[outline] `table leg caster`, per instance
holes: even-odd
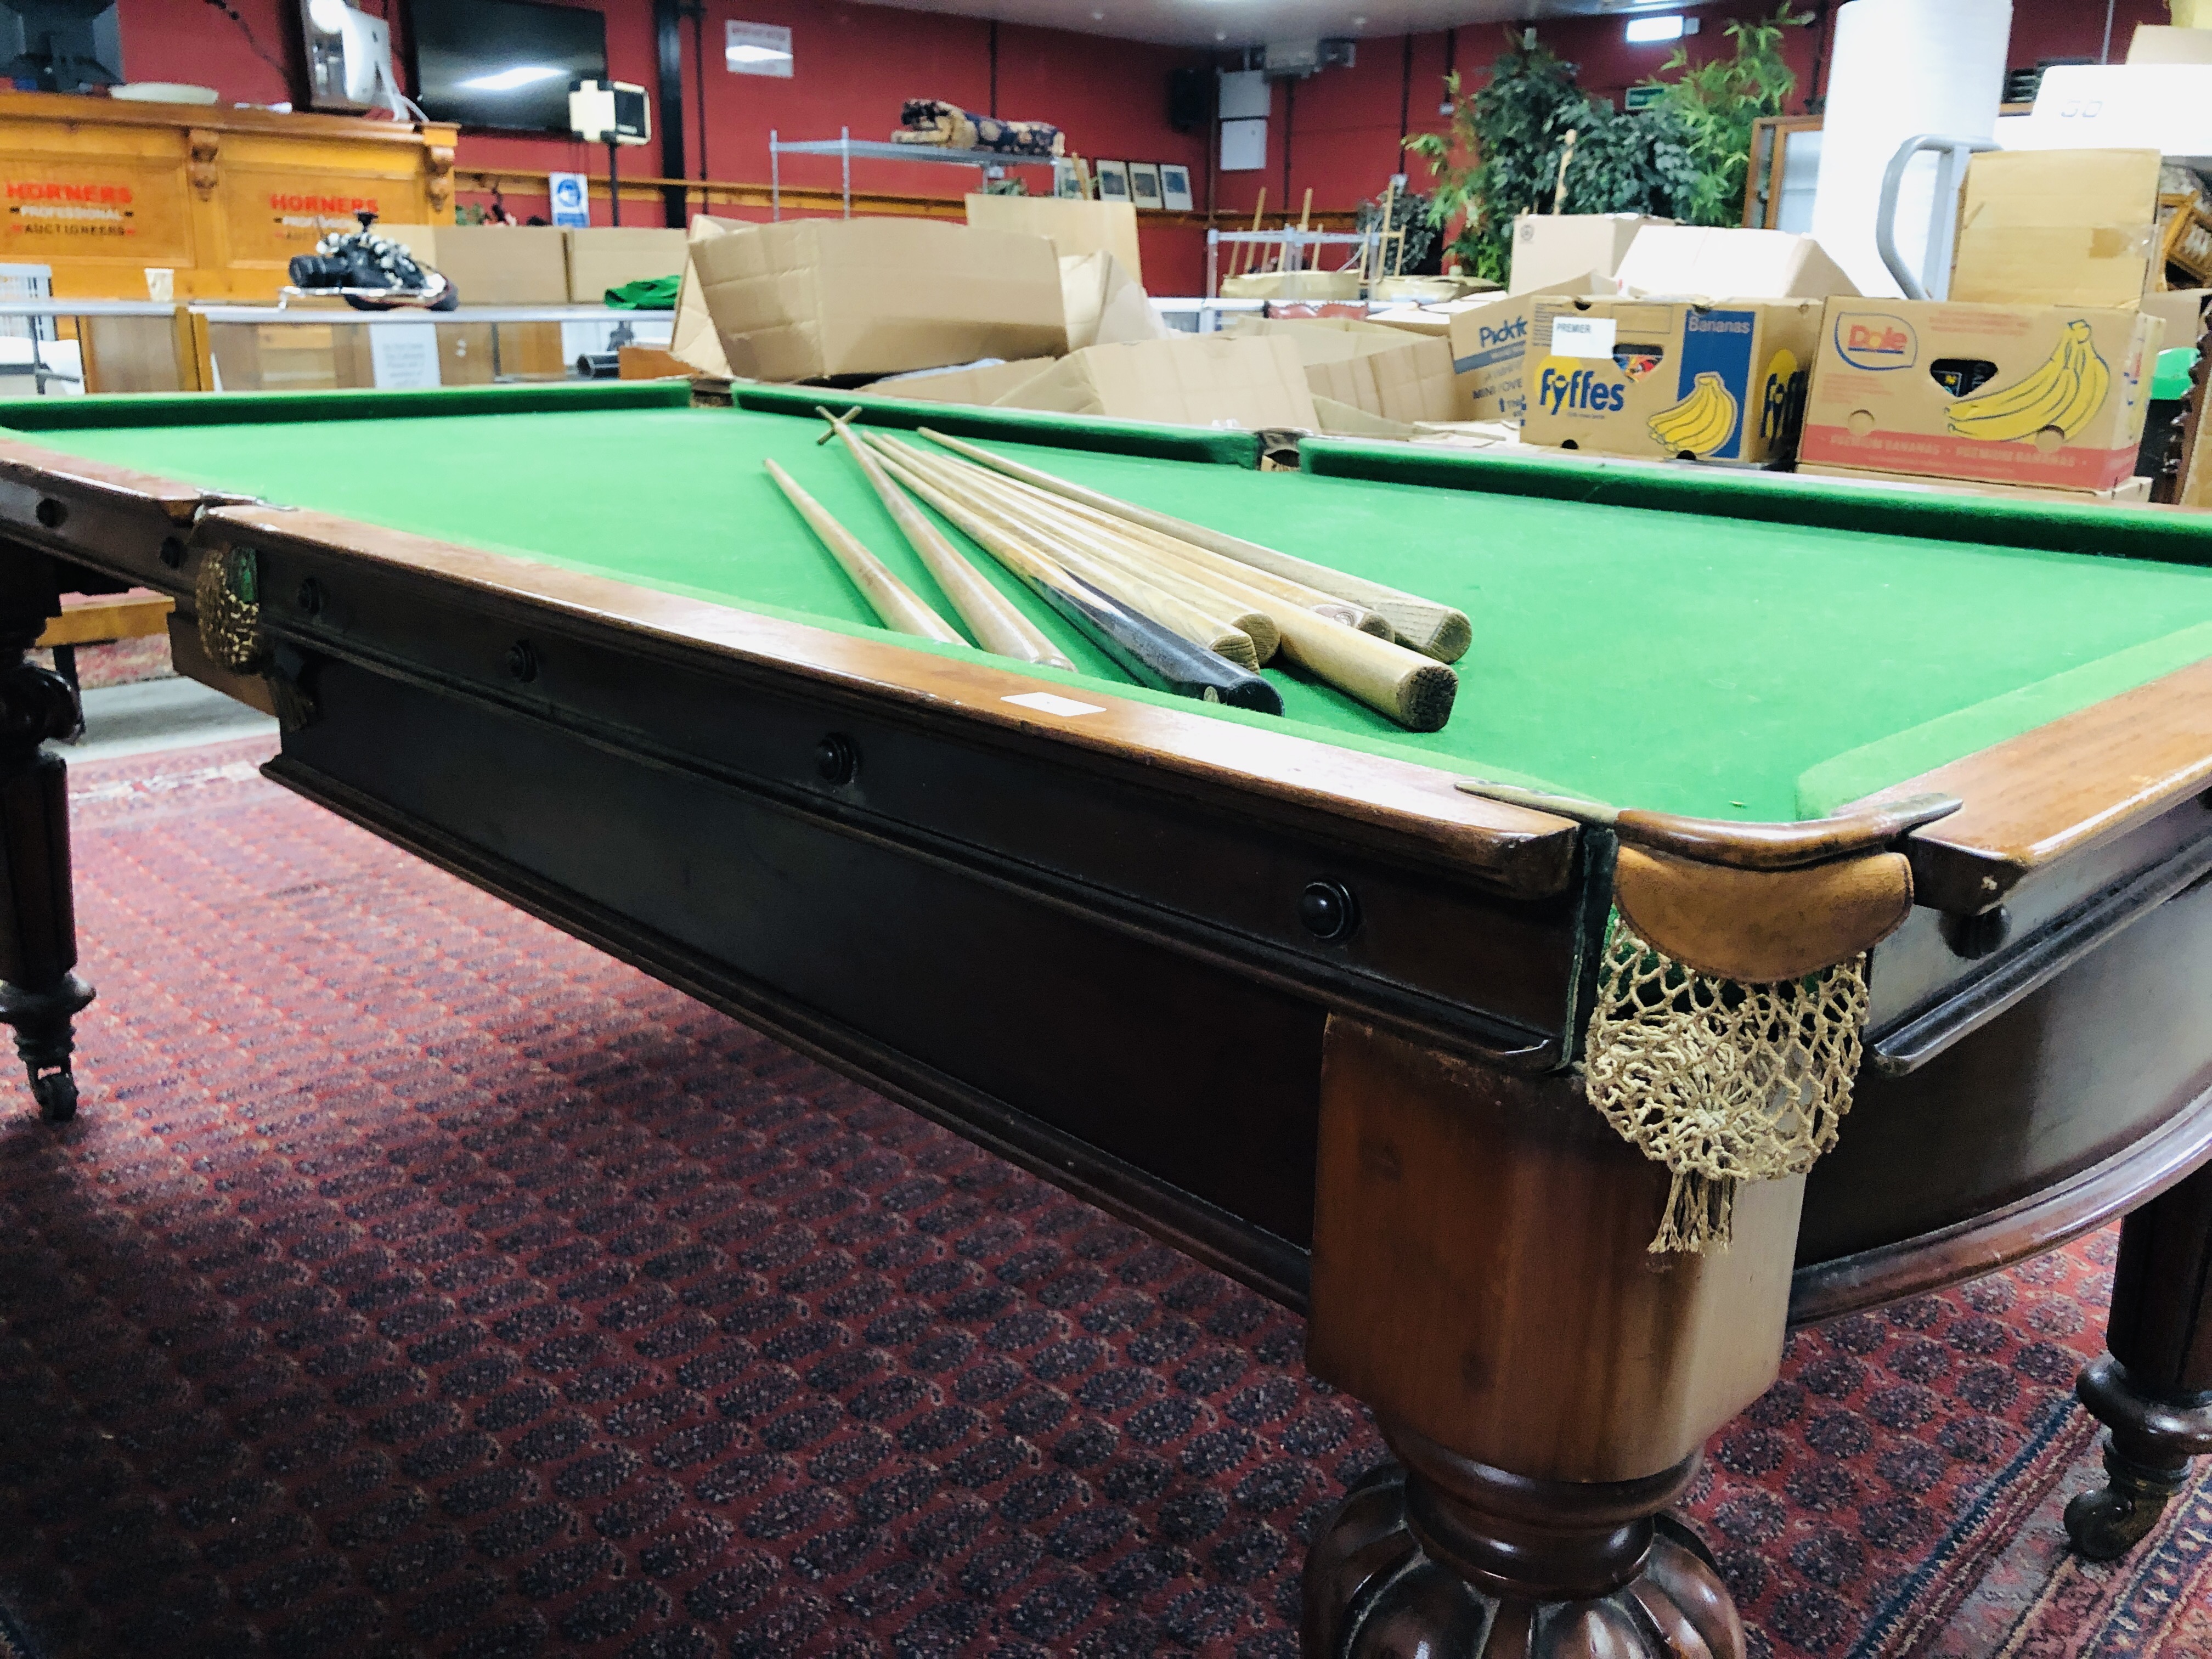
[[[76,974],[67,974],[56,985],[34,992],[10,984],[0,984],[0,1022],[14,1026],[16,1049],[26,1066],[32,1091],[44,1120],[55,1123],[74,1119],[79,1098],[71,1067],[74,1017],[94,1000],[94,988]]]
[[[1696,1459],[1644,1480],[1597,1485],[1536,1480],[1487,1468],[1407,1433],[1385,1431],[1401,1462],[1372,1473],[1351,1490],[1312,1546],[1304,1573],[1304,1649],[1309,1659],[1383,1659],[1411,1654],[1443,1659],[1745,1659],[1744,1627],[1710,1555],[1690,1528],[1662,1512],[1695,1474]]]
[[[2103,1453],[2108,1483],[2095,1492],[2079,1494],[2069,1503],[2064,1516],[2065,1528],[2075,1550],[2092,1561],[2114,1560],[2130,1551],[2155,1527],[2171,1500],[2187,1482],[2193,1456],[2212,1451],[2212,1394],[2179,1403],[2157,1401],[2138,1391],[2123,1365],[2108,1353],[2085,1368],[2077,1382],[2077,1394],[2085,1407],[2107,1426]]]

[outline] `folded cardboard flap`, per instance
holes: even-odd
[[[2136,26],[2125,60],[2129,64],[2212,64],[2212,28],[2179,27],[2140,23]]]
[[[1600,215],[1520,215],[1514,222],[1509,292],[1520,295],[1594,270],[1609,277],[1613,275],[1638,235],[1647,227],[1673,225],[1672,220],[1627,213]]]
[[[732,371],[705,301],[690,251],[699,242],[742,228],[746,222],[701,215],[694,216],[687,234],[687,250],[672,325],[670,353],[700,373],[725,380],[732,378]]]
[[[1652,225],[1640,230],[1615,272],[1622,294],[1680,298],[1747,299],[1826,298],[1832,295],[1854,295],[1858,290],[1811,235],[1757,228],[1717,228],[1670,225]]]
[[[1141,286],[1133,279],[1113,253],[1102,250],[1086,255],[1062,256],[1059,261],[1066,327],[1066,349],[1076,350],[1092,345],[1163,337],[1170,331]]]
[[[867,388],[872,393],[921,401],[989,406],[1049,370],[1057,360],[1049,357],[968,365],[951,369],[923,371],[872,381]]]
[[[1069,355],[1043,374],[998,399],[998,406],[1252,430],[1278,428],[1315,429],[1316,419],[1311,394],[1293,344],[1283,338],[1176,335],[1163,339],[1093,347]]]
[[[2153,149],[1995,151],[1972,157],[1963,189],[1948,299],[1954,303],[2047,304],[2105,307],[2130,304],[2164,275],[2154,267],[2161,155]]]
[[[1445,341],[1354,319],[1334,317],[1297,319],[1234,318],[1224,332],[1231,337],[1270,337],[1287,340],[1297,352],[1310,392],[1390,422],[1449,421],[1465,416],[1453,374],[1449,345]]]
[[[1142,261],[1135,208],[1132,203],[995,195],[971,194],[966,198],[967,224],[982,229],[1044,236],[1053,243],[1057,255],[1063,259],[1103,252],[1112,254],[1133,283],[1142,283]]]
[[[1067,338],[1058,261],[1042,237],[981,230],[915,218],[801,221],[745,227],[692,243],[691,261],[729,362],[737,374],[782,381],[856,374],[879,374],[996,357],[1009,359],[1059,354]]]

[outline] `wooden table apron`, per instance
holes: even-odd
[[[1571,1066],[1611,898],[1612,838],[1554,817],[1469,797],[1434,770],[1102,694],[1073,719],[1006,703],[1037,683],[982,662],[939,657],[321,515],[264,507],[9,443],[0,459],[0,634],[37,633],[58,590],[122,580],[172,594],[180,667],[294,718],[268,774],[281,783],[933,1115],[1309,1314],[1313,1368],[1369,1403],[1407,1467],[1354,1493],[1309,1567],[1309,1647],[1381,1652],[1406,1620],[1465,1652],[1610,1618],[1654,1655],[1669,1628],[1733,1652],[1725,1595],[1693,1540],[1654,1518],[1690,1477],[1700,1444],[1773,1380],[1785,1327],[1985,1273],[2172,1192],[2164,1237],[2185,1233],[2212,1190],[2187,1178],[2212,1151],[2212,672],[2201,665],[1930,775],[1967,808],[1904,839],[1924,905],[1876,952],[1869,1057],[1841,1144],[1808,1178],[1747,1188],[1732,1249],[1703,1258],[1648,1255],[1669,1178],[1606,1127]],[[220,670],[199,651],[191,612],[202,559],[253,549],[276,686]],[[2201,1311],[2163,1307],[2166,1401],[2212,1365]],[[1339,942],[1305,931],[1297,901],[1317,881],[1352,895],[1359,926]],[[1459,1613],[1406,1612],[1427,1573]],[[2194,1246],[2142,1258],[2154,1291]]]

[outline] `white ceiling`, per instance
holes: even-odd
[[[1387,38],[1410,33],[1565,14],[1686,7],[1681,0],[884,0],[905,9],[941,12],[1153,42],[1212,48],[1326,37]]]

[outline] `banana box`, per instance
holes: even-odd
[[[2134,307],[2030,306],[1838,298],[1829,301],[1806,413],[1801,460],[1815,465],[2093,493],[2114,489],[2134,475],[2148,406],[2148,375],[2164,332],[2163,320]]]
[[[1819,343],[1823,301],[1817,300],[1651,300],[1540,298],[1534,305],[1524,370],[1523,442],[1625,456],[1765,463],[1793,453],[1810,361]]]

